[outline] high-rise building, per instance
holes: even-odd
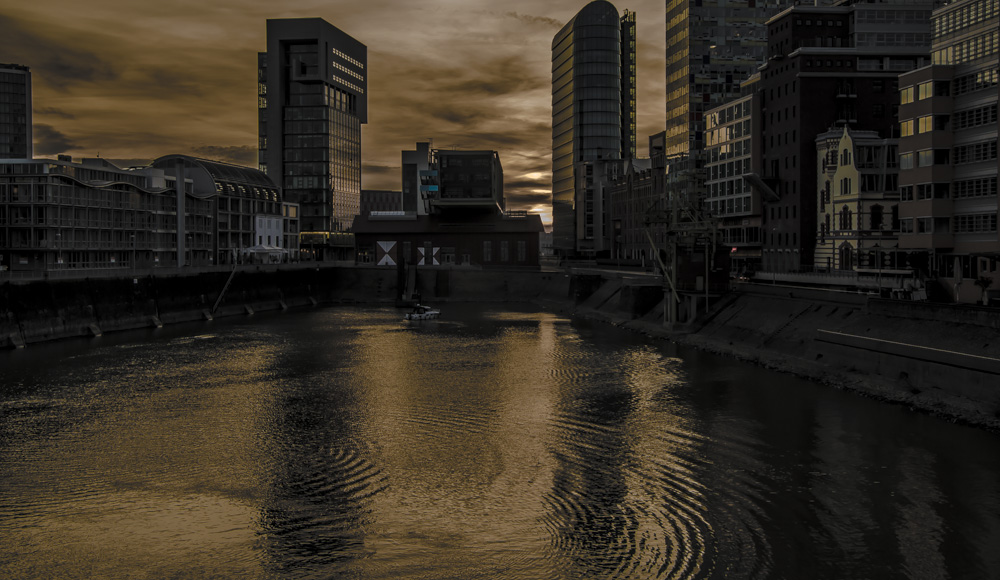
[[[282,186],[286,200],[299,204],[302,233],[348,231],[354,217],[360,210],[361,170],[361,125],[367,122],[367,47],[321,18],[273,19],[267,21],[267,50],[258,55],[259,107],[259,168]]]
[[[552,163],[553,246],[560,255],[596,255],[609,252],[611,232],[607,217],[609,202],[594,192],[593,163],[632,157],[635,149],[635,14],[627,10],[622,17],[612,4],[603,0],[596,0],[586,5],[555,36],[552,43]]]
[[[666,155],[669,159],[696,156],[704,146],[704,113],[729,100],[740,97],[740,83],[750,77],[765,60],[767,44],[767,20],[783,7],[792,4],[787,0],[724,0],[714,1],[688,0],[666,0]]]
[[[33,157],[32,144],[32,112],[31,77],[29,67],[15,64],[0,64],[0,159],[29,159]]]
[[[997,151],[998,81],[1000,7],[995,0],[957,0],[935,10],[932,17],[932,64],[899,76],[900,166],[900,247],[909,252],[912,267],[938,279],[940,292],[958,302],[976,302],[1000,288],[1000,232],[998,228],[1000,158]]]
[[[760,68],[761,138],[761,173],[750,178],[761,190],[764,198],[762,267],[769,272],[796,272],[825,264],[814,263],[818,208],[816,137],[836,127],[876,132],[883,140],[897,135],[898,75],[926,65],[930,59],[930,14],[936,0],[892,0],[884,2],[843,1],[834,6],[794,5],[768,21],[768,61]]]

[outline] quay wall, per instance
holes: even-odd
[[[497,302],[532,302],[551,310],[595,319],[660,338],[740,359],[866,395],[983,426],[1000,429],[1000,313],[998,309],[883,300],[853,293],[775,285],[741,285],[732,293],[710,296],[708,313],[704,313],[704,299],[693,295],[680,306],[680,319],[689,321],[670,329],[663,327],[663,290],[656,278],[589,271],[558,272],[453,268],[418,268],[411,286],[424,302],[436,304],[458,301]],[[231,272],[203,272],[184,275],[0,283],[0,346],[21,347],[38,342],[217,317],[250,315],[254,312],[347,303],[394,304],[408,278],[391,268],[293,265],[248,267],[236,272],[217,308],[213,309]]]
[[[735,292],[713,299],[716,305],[690,322],[668,330],[662,323],[662,302],[644,316],[634,316],[607,299],[597,306],[594,299],[584,299],[573,313],[605,321],[654,336],[805,377],[812,380],[953,419],[996,429],[1000,428],[1000,309],[980,307],[884,300],[857,293],[784,286],[742,284]],[[602,289],[618,282],[607,279]]]
[[[220,302],[219,297],[230,278],[231,271],[196,272],[157,276],[152,274],[123,278],[93,278],[0,283],[0,346],[19,347],[34,343],[181,322],[324,304],[360,303],[393,304],[400,294],[399,273],[390,268],[314,265],[250,266],[237,270]],[[417,270],[415,289],[423,300],[434,302],[462,301],[511,302],[541,299],[564,300],[569,291],[571,278],[565,274],[523,270],[496,270],[427,268]]]

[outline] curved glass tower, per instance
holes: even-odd
[[[555,35],[552,45],[553,217],[553,246],[561,255],[597,253],[605,249],[608,226],[605,219],[605,201],[594,189],[595,164],[607,160],[618,160],[635,155],[635,14],[627,11],[622,18],[610,2],[597,0],[588,4]]]

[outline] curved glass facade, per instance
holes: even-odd
[[[553,215],[553,245],[563,255],[600,250],[603,231],[603,201],[593,197],[592,178],[588,179],[586,165],[601,160],[615,160],[634,155],[634,101],[622,103],[635,94],[634,71],[634,12],[620,18],[617,9],[609,2],[598,0],[588,4],[555,35],[552,45],[553,183],[552,197]]]

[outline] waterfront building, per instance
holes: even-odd
[[[893,275],[906,266],[905,256],[898,249],[899,216],[898,165],[897,140],[883,138],[873,131],[852,130],[845,127],[822,133],[816,138],[817,188],[819,192],[815,256],[816,269],[850,271],[887,276]]]
[[[491,150],[435,150],[432,157],[433,167],[437,174],[428,183],[438,186],[436,192],[432,189],[428,196],[432,212],[448,211],[453,208],[465,209],[480,208],[491,213],[505,209],[503,172],[498,153]]]
[[[782,0],[734,1],[666,0],[666,156],[670,159],[697,156],[705,147],[705,115],[710,109],[741,96],[741,83],[755,73],[767,56],[767,20],[792,2]]]
[[[718,224],[719,242],[730,250],[731,264],[735,273],[759,271],[761,262],[761,242],[762,202],[760,189],[751,186],[752,176],[759,173],[760,159],[760,119],[759,94],[756,88],[760,77],[756,73],[742,84],[743,95],[707,111],[705,118],[705,210]]]
[[[544,232],[540,217],[523,211],[505,211],[502,166],[497,152],[490,150],[468,151],[430,149],[429,143],[418,143],[415,151],[403,151],[404,170],[402,174],[404,198],[403,211],[374,211],[358,215],[352,227],[357,243],[356,261],[381,266],[396,266],[400,261],[417,266],[456,266],[537,268],[539,263],[539,234]]]
[[[1000,237],[997,220],[1000,196],[998,192],[997,118],[998,114],[998,3],[994,0],[957,0],[935,10],[932,17],[933,39],[931,64],[900,76],[900,212],[901,220],[900,247],[909,251],[916,268],[941,282],[936,287],[943,297],[959,302],[978,302],[987,294],[1000,295]]]
[[[768,61],[760,68],[761,136],[761,173],[752,179],[764,197],[762,268],[775,272],[795,272],[813,269],[818,215],[817,167],[815,145],[817,135],[833,128],[847,127],[874,131],[883,139],[897,135],[897,75],[929,64],[930,13],[935,0],[903,0],[892,2],[846,2],[833,6],[794,5],[768,21]]]
[[[33,157],[31,76],[29,67],[15,64],[0,64],[0,159],[29,159]]]
[[[367,47],[321,18],[297,18],[267,20],[267,50],[258,55],[259,166],[282,190],[288,201],[299,204],[302,233],[348,232],[354,216],[360,211],[361,171],[361,125],[367,123]]]
[[[402,191],[380,190],[362,190],[361,193],[359,214],[364,215],[374,211],[402,211]]]
[[[192,195],[212,201],[214,213],[213,226],[203,234],[187,232],[183,222],[177,232],[177,242],[183,254],[193,255],[193,260],[185,260],[180,263],[215,264],[227,264],[252,261],[270,262],[273,255],[281,260],[297,258],[299,243],[285,240],[285,230],[296,230],[298,209],[294,203],[282,203],[280,190],[268,176],[256,169],[182,155],[168,155],[154,160],[149,167],[162,170],[165,176],[175,179],[183,178],[190,181]]]
[[[693,210],[700,208],[704,210],[703,201],[707,194],[706,185],[707,112],[742,96],[741,83],[755,74],[767,55],[767,20],[792,2],[785,0],[761,0],[747,2],[734,0],[705,1],[697,0],[666,0],[666,137],[665,152],[667,159],[667,195],[674,199],[673,203]]]
[[[540,236],[544,231],[540,216],[522,211],[491,213],[475,211],[459,216],[453,213],[422,215],[400,212],[382,212],[357,216],[353,228],[357,243],[357,259],[359,263],[396,267],[401,260],[407,265],[424,266],[532,269],[539,268]]]
[[[610,187],[611,256],[618,264],[650,266],[653,262],[651,238],[658,248],[665,240],[665,229],[663,225],[646,223],[651,210],[662,209],[665,174],[665,161],[664,150],[665,134],[662,132],[649,137],[649,147],[650,157],[629,159],[620,162],[621,168],[611,173]]]
[[[426,215],[430,212],[429,203],[430,196],[436,195],[438,190],[435,183],[437,176],[436,169],[432,169],[433,157],[430,142],[417,142],[414,150],[401,152],[402,170],[402,211],[413,212],[418,215]]]
[[[118,168],[105,159],[85,159],[77,163],[65,155],[56,160],[0,160],[0,268],[32,274],[58,272],[62,275],[90,275],[96,271],[131,270],[164,267],[207,266],[236,261],[263,261],[273,255],[293,257],[298,247],[276,238],[283,227],[294,229],[295,206],[281,204],[278,188],[259,170],[180,155],[157,158],[150,166],[129,170]],[[282,250],[269,249],[261,256],[255,249],[260,218],[271,218],[272,246]],[[272,227],[286,212],[288,216],[281,228]]]
[[[635,41],[635,13],[627,11],[621,17],[613,4],[603,0],[596,0],[586,5],[554,36],[552,43],[552,191],[553,247],[561,255],[609,255],[611,230],[607,215],[609,200],[595,193],[594,163],[625,159],[635,156]]]

